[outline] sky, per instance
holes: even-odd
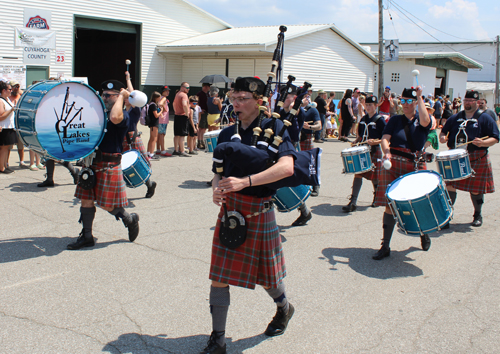
[[[334,24],[343,32],[354,40],[361,43],[378,42],[378,0],[331,0],[323,1],[273,0],[188,0],[188,1],[235,27],[310,24]],[[445,1],[383,0],[384,8],[384,39],[397,39],[401,42],[453,42],[483,40],[494,40],[500,33],[500,0],[455,0]]]

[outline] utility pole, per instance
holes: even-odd
[[[498,35],[497,34],[496,41],[496,67],[495,88],[495,104],[500,104],[499,79],[500,81],[500,58],[499,60],[500,54],[500,36]]]
[[[383,0],[378,0],[379,10],[379,60],[378,69],[379,67],[378,76],[378,95],[380,99],[380,97],[384,91],[384,51],[383,28]],[[498,64],[497,69],[498,71]],[[498,49],[498,43],[497,46]]]

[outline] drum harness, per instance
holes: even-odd
[[[467,119],[465,115],[465,111],[460,111],[460,118],[456,122],[463,121],[460,125],[457,133],[455,137],[455,143],[454,148],[459,145],[463,145],[468,144],[468,135],[466,131],[467,125],[469,123],[478,123],[477,118],[484,112],[478,108],[471,119]],[[484,154],[478,158],[469,162],[472,162],[483,159],[487,154],[487,149]],[[472,171],[474,176],[476,172]]]
[[[89,190],[94,188],[96,184],[96,173],[109,170],[117,166],[121,163],[121,154],[118,156],[105,156],[100,150],[96,148],[95,152],[83,159],[84,165],[85,167],[82,168],[79,175],[78,185],[85,190]],[[100,169],[95,169],[91,166],[101,162],[113,163],[112,165],[104,167]]]

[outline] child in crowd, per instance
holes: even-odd
[[[190,114],[188,124],[189,133],[187,141],[188,148],[189,150],[189,154],[193,155],[197,155],[196,141],[197,137],[198,128],[199,116],[201,109],[198,105],[198,96],[190,96],[189,98],[190,110]]]

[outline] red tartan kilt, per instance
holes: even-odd
[[[143,156],[149,165],[151,166],[148,156],[147,152],[143,143],[141,136],[138,135],[133,142],[129,145],[127,141],[127,138],[124,139],[123,144],[123,152],[125,152],[131,150],[138,150]],[[128,132],[129,137],[132,138],[134,134],[134,132]]]
[[[380,148],[377,148],[375,154],[371,154],[371,160],[372,162],[375,166],[375,168],[370,171],[359,174],[357,175],[371,181],[373,180],[377,180],[378,178],[379,171],[382,167],[382,165],[381,161],[376,161],[382,159],[382,152]]]
[[[247,215],[260,211],[264,208],[263,203],[271,201],[271,197],[265,198],[260,198],[248,196],[237,193],[231,193],[226,196],[226,202],[228,211],[236,210],[244,216],[247,227],[246,241],[240,246],[233,250],[224,247],[219,241],[219,230],[221,226],[221,219],[224,213],[222,206],[221,208],[214,233],[212,248],[211,264],[209,278],[214,281],[231,285],[254,289],[256,284],[268,287],[277,287],[286,275],[286,270],[279,230],[276,223],[274,210],[246,219]]]
[[[123,179],[122,169],[120,164],[105,162],[101,162],[91,166],[95,170],[100,170],[104,168],[110,168],[104,171],[100,171],[96,173],[96,186],[90,190],[85,190],[77,185],[74,197],[79,199],[94,200],[101,207],[112,208],[128,206],[125,183]],[[120,154],[109,154],[103,153],[104,156],[108,155],[115,156]]]
[[[495,190],[491,163],[489,153],[483,150],[476,150],[476,151],[469,153],[469,157],[472,170],[474,170],[475,174],[469,178],[457,181],[448,181],[447,184],[459,190],[465,191],[476,194],[480,194],[493,193]]]
[[[313,139],[313,134],[306,133],[305,136],[306,136],[306,140],[302,141],[300,141],[300,147],[301,151],[304,151],[311,150],[314,148]]]
[[[391,164],[392,164],[391,169],[387,170],[382,167],[379,169],[378,178],[378,183],[375,200],[375,206],[386,206],[388,203],[387,199],[385,195],[387,187],[390,183],[396,179],[401,176],[415,171],[414,166],[414,161],[406,159],[402,157],[392,154]],[[426,170],[426,163],[418,163],[418,170]],[[408,149],[398,149],[408,153],[412,152]]]

